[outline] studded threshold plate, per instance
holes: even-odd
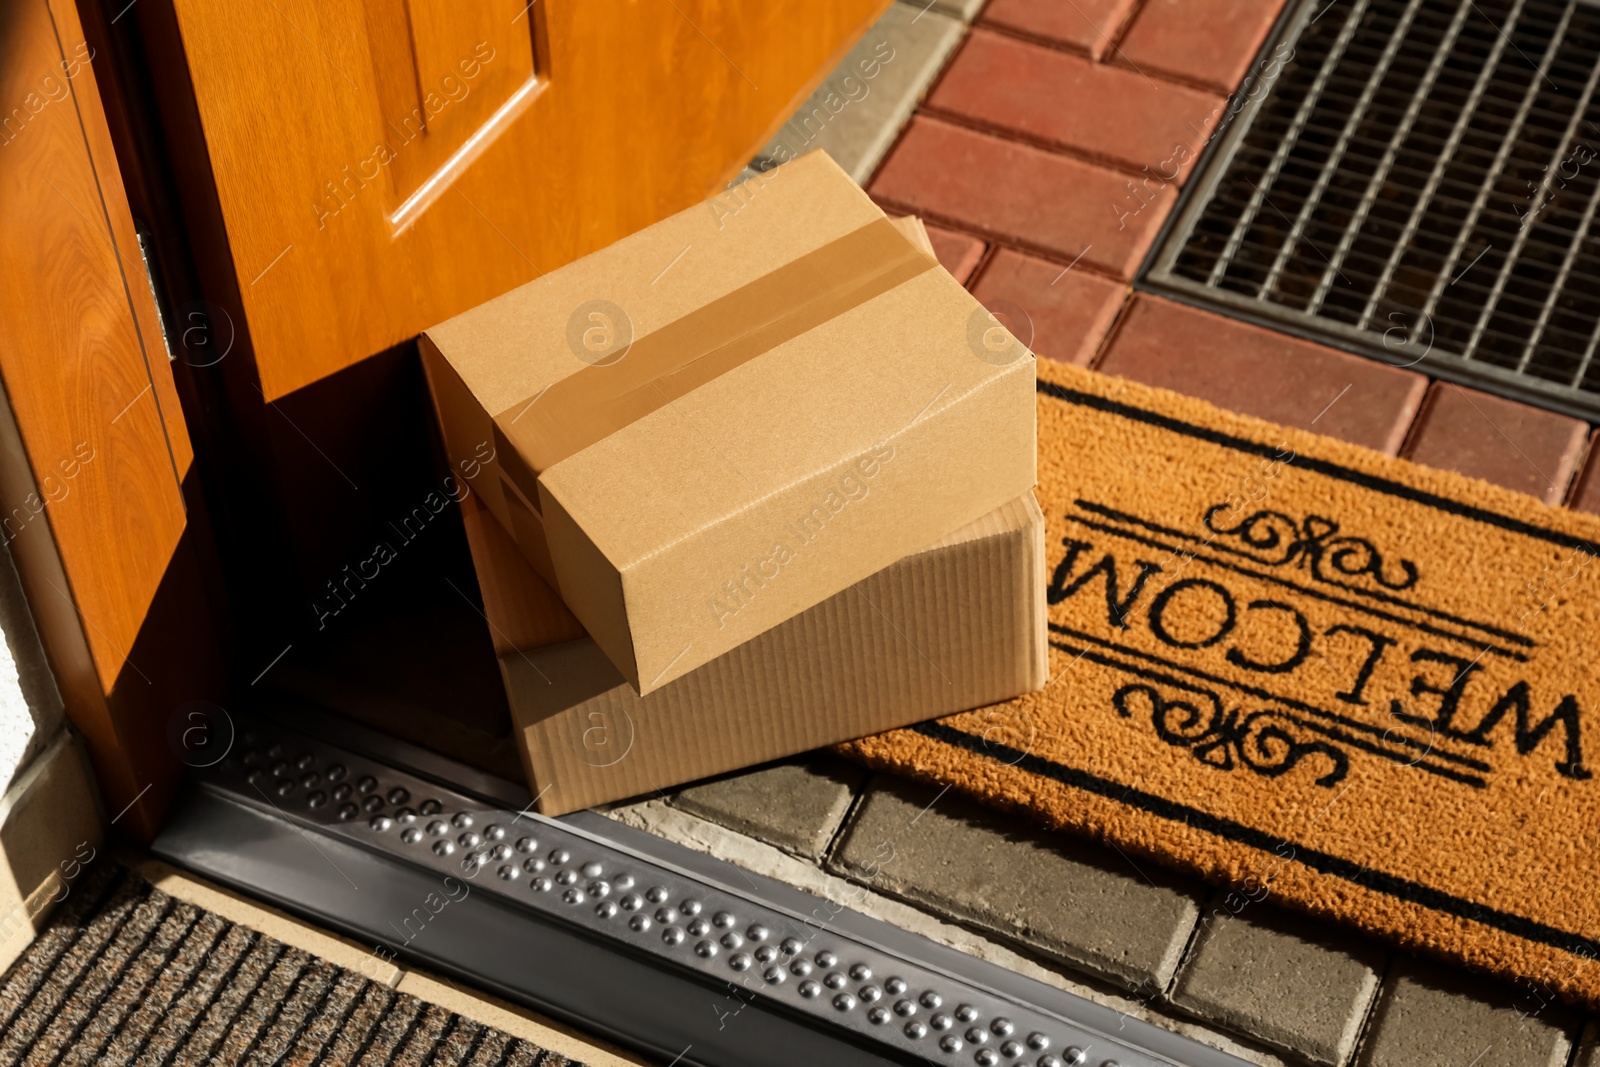
[[[596,953],[622,951],[722,995],[730,1005],[759,1002],[895,1062],[1026,1067],[1151,1067],[1187,1064],[1221,1067],[1241,1061],[1140,1022],[1108,1014],[1125,1032],[1090,1027],[864,938],[852,936],[815,916],[839,914],[832,904],[808,913],[740,892],[684,868],[659,862],[564,820],[488,805],[484,801],[273,723],[253,719],[244,725],[227,759],[197,772],[201,790],[292,824],[308,844],[323,836],[469,886],[472,895],[488,894],[537,920],[576,929],[594,941]],[[315,901],[300,901],[296,909],[316,913]],[[922,940],[888,928],[910,943]],[[1068,995],[1039,985],[1056,999]]]

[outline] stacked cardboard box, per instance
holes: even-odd
[[[1034,501],[1034,360],[936,262],[916,220],[891,221],[824,155],[818,152],[771,173],[757,195],[695,207],[426,332],[420,344],[451,462],[483,467],[465,513],[469,537],[530,780],[547,814],[612,800],[1006,698],[1044,683],[1043,522]]]

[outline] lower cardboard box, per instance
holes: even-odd
[[[521,555],[509,535],[470,498],[463,505],[465,522],[525,769],[540,812],[553,815],[631,797],[954,712],[994,703],[1042,687],[1047,675],[1043,516],[1029,493],[643,697],[634,691]]]

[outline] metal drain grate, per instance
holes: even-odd
[[[1279,325],[1302,335],[1579,416],[1600,417],[1600,93],[1600,8],[1567,0],[1307,0],[1289,11],[1238,100],[1245,103],[1214,145],[1140,286]]]

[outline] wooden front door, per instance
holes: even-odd
[[[730,178],[885,6],[888,0],[820,0],[796,6],[759,0],[292,0],[227,5],[204,0],[144,0],[128,16],[146,20],[147,37],[174,49],[151,63],[156,80],[186,79],[203,142],[178,147],[203,159],[221,220],[262,395],[268,403],[417,334],[421,330],[706,197]]]
[[[152,836],[183,768],[184,747],[171,739],[191,700],[220,696],[223,668],[216,613],[206,587],[206,526],[192,483],[193,452],[97,87],[100,72],[71,0],[21,0],[0,10],[0,294],[0,537],[15,563],[69,717],[86,738],[106,805],[106,817],[138,837]]]
[[[223,666],[211,522],[232,621],[243,631],[234,690],[270,683],[334,645],[299,641],[314,593],[380,523],[426,488],[425,417],[404,347],[421,330],[706,197],[735,174],[890,0],[820,0],[800,6],[749,0],[273,0],[264,2],[23,0],[0,13],[4,106],[48,100],[0,150],[0,266],[10,286],[0,300],[0,370],[16,419],[0,433],[0,489],[6,508],[48,494],[70,467],[70,498],[49,504],[12,545],[74,719],[89,738],[110,810],[143,835],[154,830],[183,766],[165,731],[190,698],[219,693]],[[412,564],[458,612],[476,611],[419,550]],[[149,236],[167,336],[140,239]],[[424,599],[399,596],[425,621],[442,615]],[[53,71],[67,95],[38,86]]]

